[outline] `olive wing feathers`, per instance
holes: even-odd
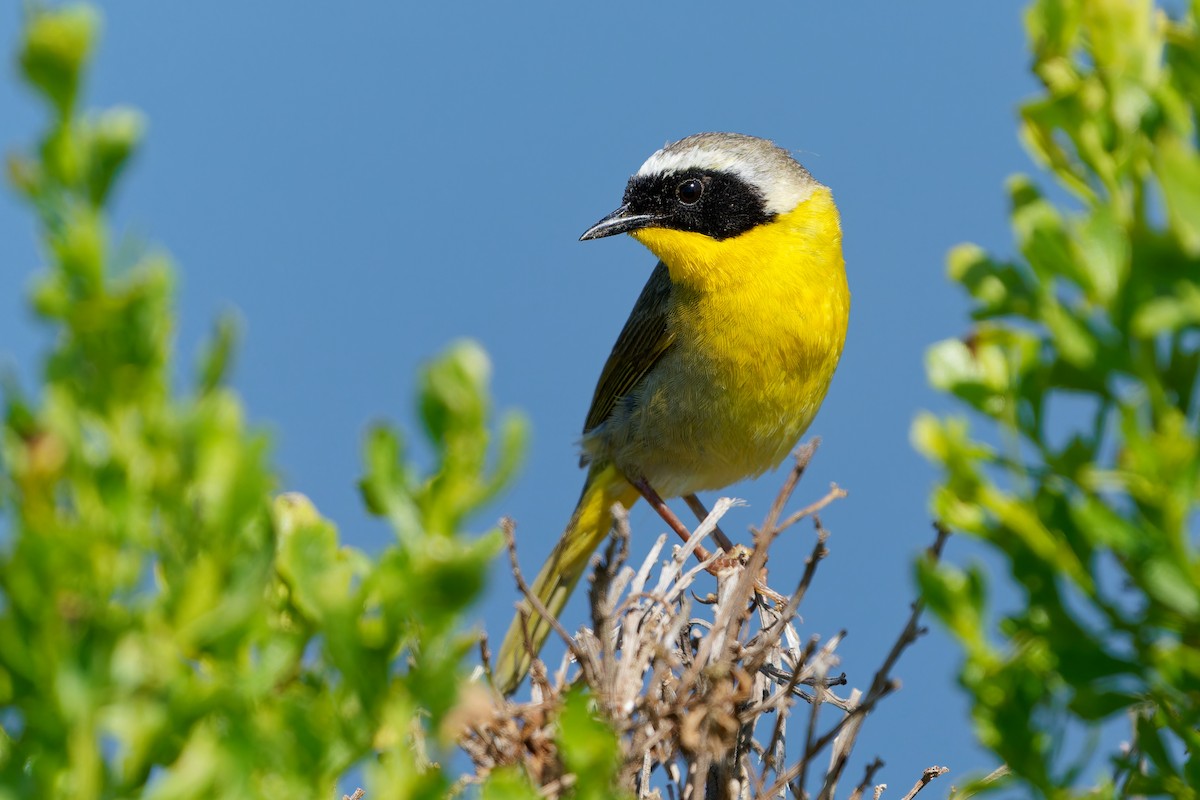
[[[669,313],[673,288],[666,265],[659,261],[642,291],[606,362],[598,382],[583,430],[585,435],[608,419],[619,400],[635,388],[673,344],[675,337],[669,326]]]

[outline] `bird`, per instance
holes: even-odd
[[[688,136],[656,150],[627,181],[621,206],[582,233],[581,241],[627,233],[659,258],[601,372],[583,428],[580,465],[588,468],[582,493],[567,527],[529,590],[551,616],[560,614],[592,555],[613,527],[613,505],[628,508],[644,496],[667,518],[662,499],[682,497],[697,504],[696,493],[720,489],[777,467],[810,425],[824,399],[844,348],[851,301],[843,259],[840,217],[831,192],[785,150],[766,139],[742,134],[709,132]],[[493,685],[507,697],[519,687],[552,627],[525,598],[503,641],[493,672]]]

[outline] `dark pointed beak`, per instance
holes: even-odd
[[[653,215],[640,215],[631,213],[628,205],[624,205],[606,216],[581,235],[580,241],[595,239],[628,232],[655,224],[658,218]]]

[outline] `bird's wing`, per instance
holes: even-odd
[[[631,391],[649,372],[674,342],[674,333],[669,330],[668,314],[672,285],[666,266],[660,261],[649,278],[616,342],[600,376],[586,420],[583,431],[585,435],[607,419],[620,399]]]

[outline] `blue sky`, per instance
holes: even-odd
[[[389,4],[104,3],[105,32],[87,97],[93,107],[127,102],[149,115],[149,139],[120,189],[114,222],[123,230],[170,250],[181,270],[179,353],[188,365],[217,314],[234,309],[245,324],[234,380],[253,418],[272,432],[287,488],[308,493],[355,547],[377,550],[390,533],[363,512],[356,490],[362,434],[370,421],[386,416],[409,427],[416,366],[456,337],[474,336],[491,352],[497,407],[521,409],[533,422],[533,442],[518,484],[475,524],[481,531],[502,514],[516,518],[523,562],[534,572],[561,531],[582,484],[574,447],[599,369],[655,260],[628,237],[579,244],[578,234],[618,204],[627,177],[663,142],[708,129],[767,136],[791,151],[833,192],[842,212],[852,308],[847,350],[824,407],[810,431],[824,442],[797,500],[815,499],[834,480],[851,492],[822,517],[834,537],[805,606],[804,634],[850,632],[840,651],[852,684],[865,688],[904,622],[913,593],[910,561],[932,539],[926,499],[935,474],[908,445],[908,427],[917,410],[949,408],[925,383],[921,357],[930,342],[968,330],[963,297],[945,278],[944,255],[953,244],[972,240],[1001,255],[1011,250],[1003,182],[1012,173],[1032,168],[1016,140],[1016,105],[1032,92],[1018,4],[933,1],[916,4],[789,2],[741,9],[710,3]],[[958,652],[937,629],[904,657],[896,673],[905,686],[866,723],[849,776],[874,754],[888,762],[880,779],[904,788],[932,763],[949,765],[953,781],[994,765],[972,742],[965,702],[954,681]],[[7,192],[0,197],[0,354],[29,378],[45,337],[24,309],[21,291],[38,261],[30,215]],[[0,87],[0,143],[31,142],[43,115],[15,79],[10,57]],[[783,476],[768,475],[727,492],[750,501],[722,524],[735,537],[761,519]],[[793,586],[813,535],[806,527],[780,546],[771,560],[777,587]],[[499,637],[510,616],[515,590],[500,564],[479,623]],[[0,11],[0,46],[11,55],[20,19],[16,2]],[[634,516],[634,533],[647,544],[663,527],[643,509]],[[960,563],[979,557],[969,541],[954,540],[947,555]],[[570,628],[585,619],[578,600],[566,611]]]

